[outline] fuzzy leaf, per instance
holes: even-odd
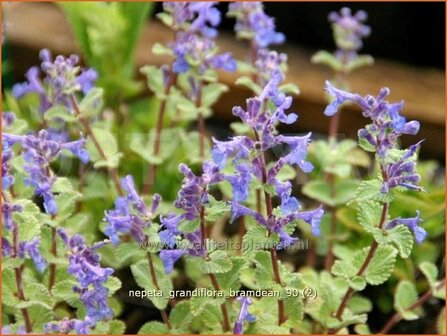
[[[206,207],[205,212],[205,218],[207,221],[214,222],[223,217],[224,215],[230,211],[231,207],[229,203],[222,201],[217,201],[214,197],[210,196],[209,205]]]
[[[190,313],[191,312],[190,303],[187,301],[180,301],[182,302],[178,302],[172,310],[169,316],[170,322],[176,327],[184,326],[184,325],[189,323],[192,318],[192,317]]]
[[[160,261],[157,257],[153,256],[155,272],[157,281],[159,288],[163,294],[162,297],[151,297],[149,298],[158,309],[163,309],[167,306],[169,299],[169,294],[173,287],[170,279],[165,273],[164,268]],[[152,281],[148,264],[147,260],[143,260],[138,263],[131,266],[131,270],[134,277],[138,285],[147,291],[152,292],[156,292],[157,288]]]
[[[226,85],[219,83],[212,83],[203,87],[202,92],[202,106],[209,107],[210,107],[216,103],[223,93],[228,91],[228,87]]]
[[[104,103],[104,90],[101,88],[92,88],[82,100],[79,104],[79,108],[82,115],[88,118],[93,118],[97,116],[101,113]]]
[[[43,115],[44,119],[47,121],[60,120],[64,121],[68,123],[77,121],[77,119],[65,106],[61,105],[55,105],[46,111]]]
[[[393,192],[391,191],[387,193],[382,193],[380,190],[382,186],[382,181],[378,179],[375,179],[367,181],[362,181],[358,189],[357,189],[354,201],[359,203],[367,200],[371,200],[379,202],[387,203],[391,202],[394,198]]]
[[[364,202],[358,203],[358,212],[357,217],[358,221],[365,231],[371,233],[379,224],[382,212],[383,206],[379,203],[372,201],[368,201]]]
[[[401,258],[407,258],[410,256],[413,246],[414,240],[413,235],[407,227],[403,225],[399,225],[387,231],[380,235],[375,234],[374,237],[379,244],[390,244],[394,245],[397,249]]]
[[[389,278],[394,269],[396,258],[397,253],[396,249],[388,245],[380,245],[377,249],[369,265],[364,274],[366,280],[369,284],[376,285],[382,284],[384,282]]]
[[[230,271],[232,267],[232,262],[226,252],[222,250],[217,250],[209,254],[209,260],[206,260],[201,266],[201,270],[204,274],[215,273],[224,273]]]
[[[438,274],[438,270],[435,264],[428,262],[423,262],[419,264],[419,268],[424,275],[427,279],[431,287],[432,286],[436,283],[436,281]]]
[[[398,311],[404,320],[413,320],[418,319],[418,315],[413,311],[409,309],[418,299],[418,295],[416,289],[412,283],[407,280],[403,280],[397,286],[394,298],[394,306],[397,312]]]
[[[166,325],[160,322],[154,321],[144,324],[138,332],[138,334],[145,335],[169,334],[169,330]]]
[[[153,46],[152,49],[152,53],[156,55],[172,55],[172,50],[168,47],[160,43],[156,42]]]
[[[147,84],[150,90],[156,94],[159,99],[165,99],[166,97],[164,93],[163,74],[161,69],[155,66],[151,65],[145,65],[147,66],[143,66],[140,70],[147,78]]]
[[[242,76],[237,79],[235,83],[236,85],[240,85],[247,88],[251,91],[257,95],[261,93],[262,90],[260,86],[257,84],[250,78],[246,76]]]
[[[225,273],[215,274],[221,289],[224,290],[234,289],[239,289],[240,283],[239,277],[240,275],[241,269],[245,267],[246,265],[245,259],[241,257],[231,257],[232,266],[231,270]]]
[[[338,71],[342,68],[342,64],[339,59],[332,54],[326,51],[322,50],[318,52],[314,55],[313,55],[311,59],[312,63],[321,64],[323,64],[329,67],[334,71]]]
[[[39,222],[36,217],[32,214],[27,212],[13,212],[13,218],[14,222],[18,225],[19,229],[19,241],[29,241],[36,237],[40,236],[40,230],[41,226]]]
[[[145,252],[134,242],[129,242],[127,243],[123,243],[118,246],[114,249],[114,255],[118,262],[122,264],[134,259],[139,260],[143,259],[145,256]]]
[[[108,129],[93,128],[93,133],[97,141],[105,156],[105,160],[102,156],[98,151],[95,145],[90,137],[88,138],[86,146],[87,149],[91,155],[91,159],[94,163],[94,168],[107,167],[115,168],[118,166],[120,159],[122,155],[118,150],[118,145],[115,137]]]

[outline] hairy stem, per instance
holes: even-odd
[[[93,143],[99,154],[103,160],[107,160],[107,156],[102,148],[93,132],[87,119],[81,114],[80,109],[75,96],[71,94],[70,100],[74,110],[76,116],[80,121],[80,122],[83,127],[85,133],[89,136]],[[120,185],[119,180],[118,174],[115,168],[109,167],[107,169],[109,174],[112,178],[112,181],[118,194],[122,197],[124,195],[123,191]]]
[[[152,282],[157,290],[158,292],[160,289],[158,283],[155,269],[151,253],[149,251],[147,254],[147,259],[150,271],[150,274]],[[168,329],[171,329],[171,325],[167,314],[165,309],[161,309],[160,312],[163,320]]]
[[[378,247],[378,243],[374,240],[370,248],[367,256],[356,275],[359,276],[363,275],[370,263]],[[342,315],[352,295],[353,295],[354,291],[350,286],[346,292],[336,312],[335,316],[338,320],[342,320]],[[389,207],[389,203],[383,203],[383,207],[379,224],[378,228],[382,229],[388,214]],[[334,333],[334,329],[330,329],[329,333]]]
[[[280,273],[279,268],[279,264],[275,246],[270,249],[272,265],[274,275],[274,279],[277,284],[282,285]],[[280,325],[286,321],[285,308],[285,302],[281,298],[278,302],[278,325]],[[264,190],[264,194],[266,207],[267,217],[270,218],[273,216],[273,209],[271,196],[268,192]],[[261,148],[260,152],[261,158],[262,181],[263,185],[267,183],[267,176],[266,161],[264,153]],[[258,133],[254,130],[256,141],[260,144],[260,139]],[[269,230],[269,236],[271,233],[270,228]]]
[[[392,328],[392,327],[402,319],[402,316],[397,311],[387,322],[384,326],[379,332],[379,334],[387,334]],[[413,304],[407,309],[411,311],[417,308],[421,306],[432,297],[433,293],[433,291],[431,288],[426,292]],[[436,286],[436,291],[444,286],[445,286],[445,278]]]
[[[201,242],[202,248],[206,248],[205,244],[206,242],[205,216],[205,210],[203,206],[201,206],[200,211],[200,224],[201,238]],[[230,325],[228,312],[224,301],[221,305],[221,309],[223,318],[223,328],[226,333],[230,330]],[[216,291],[220,291],[220,287],[216,278],[214,274],[210,273],[209,276],[213,286]],[[208,258],[208,255],[205,257]]]
[[[177,80],[177,75],[170,70],[169,76],[169,80],[164,90],[164,98],[161,100],[157,116],[156,128],[152,151],[153,155],[156,156],[160,154],[161,140],[163,125],[164,116],[166,111],[167,99],[168,96],[172,87]],[[157,169],[157,165],[153,164],[149,164],[148,172],[143,186],[142,194],[151,194],[154,182]]]
[[[22,301],[26,301],[23,289],[22,275],[23,269],[23,264],[22,266],[14,268],[16,284],[17,288],[17,298]],[[13,255],[16,259],[18,256],[19,236],[18,229],[18,225],[13,221],[12,235],[13,245]],[[30,316],[27,308],[20,309],[24,320],[25,328],[27,333],[32,333],[32,326]],[[5,200],[5,196],[3,193],[3,200]]]
[[[57,246],[56,233],[56,229],[55,227],[51,227],[51,245],[50,250],[51,254],[55,257],[57,257]],[[56,271],[56,264],[52,263],[51,263],[49,267],[49,289],[50,293],[53,287],[55,283]],[[53,218],[51,219],[54,219],[54,215]]]

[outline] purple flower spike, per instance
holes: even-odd
[[[253,315],[248,312],[248,308],[252,303],[251,299],[248,297],[240,297],[236,299],[239,301],[241,305],[237,320],[236,321],[234,327],[233,334],[238,335],[243,334],[243,322],[245,321],[250,322],[254,322],[256,319]]]
[[[303,172],[308,173],[312,171],[314,167],[311,163],[305,160],[307,153],[307,148],[310,141],[311,133],[310,131],[307,135],[300,137],[294,136],[292,137],[279,135],[277,138],[279,142],[289,145],[292,151],[284,157],[285,162],[290,164],[295,165],[295,164],[299,166]]]
[[[324,214],[324,210],[323,210],[322,206],[321,206],[314,210],[303,212],[294,213],[287,216],[288,220],[296,220],[300,219],[305,221],[306,222],[310,225],[312,230],[312,234],[315,236],[319,236],[320,234],[320,225],[321,219]]]
[[[427,234],[426,230],[419,226],[419,224],[421,220],[419,211],[416,211],[416,217],[412,218],[397,218],[389,222],[386,227],[387,229],[391,229],[398,225],[404,225],[408,227],[413,233],[416,241],[420,245],[425,239],[427,235]]]
[[[28,242],[21,242],[20,241],[18,254],[20,258],[24,258],[27,253],[29,256],[33,261],[38,271],[41,273],[47,268],[48,264],[39,251],[40,239],[36,237],[32,240]]]
[[[285,40],[284,34],[277,32],[274,19],[265,14],[262,2],[237,2],[229,4],[229,8],[228,15],[236,18],[235,30],[239,38],[249,39],[256,45],[257,49],[266,48],[273,44],[282,44]]]
[[[162,261],[166,273],[168,274],[172,272],[174,264],[185,254],[188,252],[184,250],[162,250],[160,253],[160,258]]]
[[[12,247],[8,240],[6,238],[2,237],[1,242],[2,240],[2,256],[4,257],[8,257],[12,255]]]
[[[108,211],[106,211],[104,220],[109,224],[105,227],[104,232],[111,240],[113,244],[118,244],[120,240],[119,235],[130,233],[139,244],[144,243],[147,237],[143,232],[144,228],[148,227],[152,224],[151,220],[155,216],[155,212],[161,200],[161,196],[157,194],[153,196],[153,203],[151,207],[152,212],[148,212],[146,205],[135,189],[134,181],[132,176],[129,175],[121,180],[121,186],[127,194],[126,197],[118,197],[115,201],[115,209]]]
[[[86,320],[93,325],[97,322],[102,320],[106,320],[112,317],[113,313],[108,304],[108,290],[104,285],[114,271],[110,268],[102,268],[100,264],[100,255],[95,251],[100,247],[104,245],[102,243],[89,247],[85,243],[84,238],[78,234],[70,238],[67,235],[61,228],[58,232],[64,242],[67,242],[67,247],[70,249],[68,273],[73,275],[79,284],[73,288],[74,292],[79,293],[86,310]]]

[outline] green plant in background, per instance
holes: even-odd
[[[90,2],[63,2],[57,3],[64,11],[87,63],[99,73],[98,85],[105,89],[106,106],[117,108],[122,101],[139,93],[142,89],[141,83],[135,80],[135,52],[143,25],[147,21],[155,3],[145,2]]]
[[[117,334],[137,332],[141,334],[232,333],[355,333],[388,332],[400,321],[421,319],[421,326],[429,326],[434,317],[423,320],[423,305],[433,298],[444,300],[445,282],[441,249],[444,231],[444,180],[439,178],[439,166],[433,162],[420,162],[417,156],[420,143],[401,151],[397,138],[402,134],[417,134],[419,124],[399,116],[403,106],[384,101],[389,91],[382,88],[378,97],[355,95],[327,83],[327,91],[332,98],[324,114],[338,116],[343,104],[358,104],[371,123],[359,131],[359,142],[334,138],[309,144],[311,134],[300,136],[281,134],[276,125],[295,123],[297,115],[288,111],[298,87],[284,83],[287,55],[269,50],[269,46],[283,42],[284,35],[276,31],[274,22],[257,2],[230,4],[229,15],[236,18],[237,35],[251,44],[247,62],[236,62],[241,76],[236,82],[254,92],[246,107],[235,106],[232,113],[242,120],[231,125],[236,135],[229,139],[214,139],[211,146],[203,120],[211,114],[213,105],[228,87],[219,82],[216,69],[235,70],[236,63],[229,53],[218,54],[215,40],[220,14],[211,2],[165,3],[159,18],[174,31],[174,40],[166,46],[156,43],[152,52],[172,57],[172,62],[159,68],[151,65],[142,68],[154,97],[128,101],[129,95],[104,102],[118,87],[105,85],[99,69],[101,88],[79,67],[77,55],[52,57],[48,50],[40,51],[41,67],[28,70],[26,83],[17,84],[3,98],[2,124],[2,210],[3,334],[27,332]],[[62,4],[73,22],[98,10],[109,23],[90,23],[95,29],[79,29],[92,36],[98,54],[107,55],[105,41],[126,25],[121,23],[100,37],[100,30],[125,13],[136,11],[140,4],[125,10],[118,3]],[[347,20],[362,21],[366,16],[343,10],[335,19],[336,38],[344,37],[346,53],[353,57],[351,36],[337,26]],[[303,257],[310,253],[301,244],[307,237],[313,241],[318,258],[305,268]],[[298,200],[297,174],[309,173],[310,180],[302,191],[313,200]],[[170,295],[176,289],[216,290],[215,295]],[[120,103],[128,112],[118,117],[104,107]],[[280,295],[246,297],[248,290],[266,290]],[[155,180],[151,191],[139,192],[148,176]],[[129,289],[147,296],[133,295],[140,307],[126,304],[131,297]],[[391,317],[379,326],[372,313]],[[443,332],[443,310],[437,319],[438,331]],[[374,162],[366,152],[374,152]],[[230,223],[240,222],[239,230]],[[198,131],[190,130],[196,121]],[[335,229],[329,221],[337,220]],[[326,253],[325,264],[319,263]]]

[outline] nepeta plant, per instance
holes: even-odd
[[[171,62],[158,68],[151,65],[142,68],[154,96],[135,102],[121,101],[117,112],[111,98],[121,88],[120,98],[132,96],[130,51],[121,50],[106,63],[106,55],[122,42],[116,41],[102,50],[102,43],[124,31],[132,35],[125,44],[130,46],[139,29],[125,25],[135,19],[138,27],[148,6],[130,4],[103,7],[64,5],[91,63],[103,63],[98,70],[79,67],[79,56],[52,56],[48,49],[40,52],[41,68],[33,67],[26,73],[26,82],[15,86],[4,102],[9,112],[2,112],[2,333],[148,334],[317,334],[389,332],[399,321],[419,319],[422,305],[432,298],[444,299],[445,280],[438,273],[433,236],[444,232],[441,219],[426,209],[443,207],[443,192],[430,197],[425,191],[437,186],[427,181],[434,168],[424,168],[417,156],[423,141],[402,149],[399,144],[401,136],[417,136],[420,126],[419,121],[408,121],[402,116],[403,102],[391,103],[386,100],[390,92],[386,87],[375,96],[350,93],[348,74],[372,59],[359,54],[363,38],[370,34],[364,11],[353,14],[347,8],[329,15],[338,51],[318,53],[313,60],[332,66],[336,77],[324,87],[330,101],[322,113],[331,117],[328,140],[312,141],[312,133],[290,134],[280,131],[296,123],[298,114],[291,112],[296,86],[286,82],[287,55],[270,49],[286,40],[260,2],[230,3],[228,16],[235,18],[236,35],[250,45],[245,61],[236,61],[229,52],[219,52],[217,36],[221,15],[213,2],[166,2],[158,18],[172,30],[173,39],[166,45],[154,44],[152,52],[169,57]],[[208,136],[204,121],[212,112],[212,106],[228,87],[218,81],[218,71],[239,71],[237,83],[253,92],[242,107],[235,103],[231,113],[241,121],[230,124],[235,133],[227,137]],[[358,141],[336,139],[341,110],[350,104],[358,107],[367,121],[358,132]],[[123,82],[114,84],[115,74],[106,74],[112,64],[119,64]],[[391,316],[380,329],[368,314],[374,307],[374,316]],[[100,23],[92,23],[92,13],[112,15]],[[115,19],[117,26],[102,37],[100,27],[112,26]],[[301,196],[297,176],[307,176]],[[355,167],[366,167],[368,171],[355,172]],[[417,277],[416,266],[426,278]],[[81,7],[93,10],[83,15]],[[366,286],[381,286],[365,291]],[[310,239],[310,251],[304,248]]]

